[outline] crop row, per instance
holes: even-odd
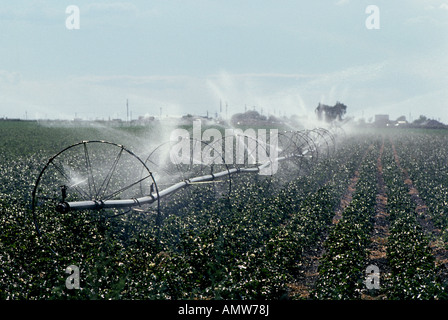
[[[417,219],[416,204],[411,197],[408,185],[404,184],[405,176],[395,160],[390,145],[384,159],[384,178],[387,188],[387,209],[389,214],[390,232],[388,239],[387,251],[390,273],[383,287],[388,299],[428,299],[441,298],[443,294],[443,289],[438,280],[434,257],[429,246],[429,240]]]
[[[448,147],[448,135],[443,135],[427,134],[422,136],[402,137],[397,142],[397,150],[402,160],[403,167],[407,169],[410,177],[419,192],[419,196],[421,197],[428,208],[427,213],[435,226],[444,231],[443,235],[444,241],[448,240],[448,235],[445,231],[448,226],[448,161],[446,151]]]
[[[53,130],[44,128],[45,142],[40,147],[31,127],[24,133],[37,143],[33,147],[20,141],[23,155],[14,152],[1,154],[5,161],[0,168],[3,172],[0,205],[2,223],[0,227],[0,297],[12,299],[61,299],[72,298],[147,299],[210,298],[263,299],[283,297],[289,293],[288,285],[301,278],[305,256],[313,254],[329,223],[341,196],[358,163],[359,149],[350,142],[341,145],[332,158],[324,159],[304,175],[273,175],[271,186],[281,186],[268,189],[253,177],[243,176],[232,181],[232,201],[210,197],[207,188],[197,188],[170,198],[174,207],[167,206],[162,227],[156,232],[153,214],[135,214],[115,220],[96,220],[83,229],[74,243],[68,243],[63,255],[54,256],[44,245],[34,229],[29,210],[29,198],[35,177],[47,157],[53,153],[46,149],[55,135],[45,135]],[[69,291],[65,286],[65,268],[73,264],[80,267],[81,289]],[[69,141],[73,136],[69,135],[64,138]],[[65,239],[61,233],[61,243]],[[87,134],[81,138],[89,139]]]
[[[29,198],[35,178],[44,160],[63,144],[99,136],[94,131],[86,132],[47,128],[22,127],[24,137],[33,143],[18,140],[16,132],[9,130],[3,132],[8,138],[1,153],[0,216],[0,298],[17,299],[274,299],[286,297],[301,298],[291,289],[295,283],[303,283],[307,266],[318,256],[323,243],[324,253],[320,261],[319,276],[311,297],[322,299],[358,299],[365,289],[365,272],[369,259],[370,236],[373,229],[377,190],[377,158],[381,140],[376,136],[348,137],[330,158],[322,158],[315,166],[305,168],[303,174],[280,171],[269,179],[248,175],[241,175],[232,180],[231,200],[214,196],[210,185],[194,187],[170,197],[162,208],[163,224],[157,229],[154,213],[136,213],[117,219],[99,219],[92,213],[95,222],[83,229],[74,243],[69,243],[63,255],[53,256],[37,236],[29,214]],[[391,145],[387,143],[383,155],[383,171],[386,187],[389,234],[387,241],[388,274],[381,270],[381,292],[391,299],[418,299],[445,298],[444,285],[437,277],[438,273],[424,228],[420,226],[415,204],[393,155]],[[399,157],[428,208],[426,213],[442,231],[448,226],[446,206],[448,202],[448,173],[445,152],[448,148],[446,136],[438,133],[393,138]],[[357,169],[359,176],[351,201],[338,223],[332,224],[334,215]],[[65,267],[73,264],[80,267],[81,290],[67,290],[65,286]]]
[[[345,170],[340,170],[350,154],[343,152],[341,156],[326,160],[317,166],[309,175],[299,177],[288,183],[274,196],[259,197],[258,185],[238,181],[235,192],[235,198],[230,209],[224,206],[220,209],[214,204],[207,203],[199,210],[187,210],[185,215],[173,215],[165,221],[163,242],[172,244],[163,248],[171,257],[176,251],[180,260],[192,267],[189,279],[195,279],[196,289],[183,287],[182,294],[193,294],[197,297],[242,299],[255,299],[278,298],[288,294],[287,284],[299,278],[305,256],[312,254],[316,247],[316,243],[329,223],[342,191],[341,181],[347,181],[347,175],[352,174],[354,166],[347,166]]]
[[[319,267],[319,276],[314,293],[315,298],[320,299],[352,299],[359,298],[362,290],[365,287],[363,282],[368,254],[369,236],[373,227],[372,220],[375,208],[377,183],[376,182],[376,170],[375,168],[377,148],[369,148],[365,158],[359,169],[359,179],[356,184],[356,188],[351,201],[346,209],[342,212],[342,217],[331,229],[325,244],[325,252],[321,260]]]
[[[439,277],[440,271],[435,263],[435,258],[426,231],[419,222],[423,220],[419,215],[422,204],[416,202],[416,190],[410,188],[411,182],[398,161],[395,159],[391,144],[387,143],[379,163],[383,165],[381,172],[374,166],[375,152],[368,154],[361,168],[352,201],[342,214],[342,218],[331,228],[325,244],[325,253],[320,261],[319,276],[313,296],[319,299],[358,299],[365,290],[366,268],[368,261],[369,248],[376,202],[378,175],[382,175],[385,185],[387,204],[385,208],[387,215],[388,231],[386,240],[386,266],[386,270],[380,270],[381,278],[381,289],[375,293],[391,299],[446,299],[444,284]],[[425,161],[425,156],[414,152],[406,154],[406,140],[400,140],[400,151],[409,157],[405,160],[412,159],[414,166],[409,166],[413,177],[420,181],[419,187],[423,190],[424,199],[433,200],[428,202],[438,204],[442,197],[421,184],[421,181],[431,181],[430,186],[435,186],[433,181],[438,181],[440,189],[444,179],[440,177],[428,178],[427,175],[417,173],[417,167],[424,165],[420,161]],[[446,220],[446,215],[433,215],[431,205],[426,213],[431,217],[438,218],[439,227],[443,227],[441,222]],[[425,172],[435,172],[436,165],[440,165],[440,160],[433,163]]]

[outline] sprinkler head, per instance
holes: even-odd
[[[57,204],[55,210],[59,213],[65,213],[69,212],[70,208],[70,207],[67,202],[61,202]]]

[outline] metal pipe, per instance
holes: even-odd
[[[238,173],[255,173],[260,172],[260,170],[269,166],[273,162],[269,161],[257,167],[251,168],[234,168],[211,174],[184,180],[158,192],[154,192],[147,196],[137,198],[114,200],[92,200],[69,202],[62,202],[56,205],[56,212],[65,213],[70,211],[85,210],[96,210],[112,208],[126,208],[137,207],[143,205],[155,203],[159,197],[159,199],[174,193],[179,190],[195,183],[211,181],[229,175],[227,176]],[[310,150],[303,150],[302,154],[285,156],[276,158],[275,161],[280,161],[295,157],[302,157],[307,154]]]

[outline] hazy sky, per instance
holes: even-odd
[[[369,118],[379,113],[388,113],[394,119],[401,115],[415,119],[421,114],[448,122],[448,0],[365,1],[359,0],[287,1],[221,0],[85,1],[4,0],[0,8],[0,117],[57,118],[72,119],[76,116],[87,119],[126,118],[126,98],[134,119],[145,114],[158,116],[162,107],[163,114],[214,114],[227,103],[229,114],[254,107],[265,114],[305,114],[313,112],[319,102],[330,104],[340,101],[348,105],[348,115]],[[368,5],[376,5],[379,10],[379,29],[368,29],[365,24],[371,13],[365,13]],[[79,7],[79,29],[69,30],[65,21],[72,16],[65,10],[70,4]]]

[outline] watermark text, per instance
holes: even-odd
[[[225,129],[224,136],[218,129],[212,128],[208,128],[202,132],[201,127],[201,120],[193,122],[193,135],[192,139],[189,131],[185,129],[177,129],[173,130],[170,136],[170,140],[173,144],[170,151],[170,159],[173,164],[202,164],[206,165],[217,164],[239,164],[260,165],[259,175],[271,175],[277,172],[278,168],[278,129],[269,129],[269,136],[266,129],[247,129],[243,131],[242,129]]]

